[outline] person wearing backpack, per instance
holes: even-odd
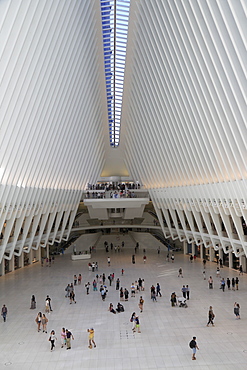
[[[196,337],[192,337],[194,338],[189,342],[189,346],[192,350],[192,360],[196,360],[196,352],[197,348],[199,351],[199,347],[197,346]]]

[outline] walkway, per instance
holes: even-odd
[[[132,282],[140,277],[145,279],[144,312],[140,314],[141,334],[133,334],[131,330],[130,316],[133,311],[138,312],[138,295],[124,303],[125,313],[114,315],[107,311],[110,302],[116,305],[119,300],[119,293],[115,289],[115,284],[110,288],[106,301],[102,301],[98,292],[91,291],[86,296],[84,284],[88,281],[92,282],[95,274],[88,271],[88,261],[80,261],[72,262],[69,255],[58,256],[51,267],[42,267],[38,263],[16,271],[0,278],[0,306],[5,303],[9,311],[6,324],[0,321],[0,369],[22,370],[35,369],[69,369],[74,370],[85,369],[143,369],[173,369],[228,370],[247,369],[247,355],[247,276],[240,277],[240,291],[221,291],[216,276],[216,264],[207,262],[206,273],[214,277],[214,289],[209,291],[207,281],[203,280],[201,259],[190,264],[188,256],[181,254],[175,254],[175,263],[165,261],[166,253],[162,251],[159,256],[156,250],[147,251],[147,264],[143,263],[142,249],[137,253],[135,266],[130,261],[135,246],[133,241],[133,248],[126,248],[120,253],[110,252],[111,268],[107,266],[107,255],[104,250],[98,250],[92,259],[99,263],[99,274],[115,272],[115,277],[120,277],[121,282],[120,286],[127,287],[129,291]],[[48,293],[52,299],[53,312],[49,316],[48,331],[54,329],[59,339],[55,351],[50,353],[48,338],[49,334],[37,333],[35,319],[38,311],[44,311],[44,300]],[[172,308],[169,301],[171,292],[175,291],[179,295],[183,284],[189,284],[191,291],[191,297],[188,308]],[[64,298],[65,286],[73,281],[73,274],[82,273],[83,283],[75,289],[77,304],[70,305],[69,300]],[[63,326],[72,330],[75,338],[70,351],[60,348],[60,330]],[[150,286],[158,281],[161,285],[163,296],[154,304],[150,298]],[[188,344],[193,335],[197,336],[199,348],[196,361],[191,361],[191,351]],[[91,327],[95,328],[96,349],[88,350],[87,331]],[[215,327],[206,327],[208,308],[212,304],[216,316]],[[241,307],[241,320],[236,320],[232,310],[235,301],[239,302]],[[220,271],[225,278],[238,276],[236,271],[224,268]],[[30,300],[32,293],[36,296],[38,310],[30,310]],[[183,267],[184,279],[177,278],[179,266]],[[126,271],[123,277],[120,273],[122,267]],[[104,234],[102,242],[108,239]],[[125,238],[121,236],[120,243]]]

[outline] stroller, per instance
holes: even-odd
[[[188,306],[186,302],[186,299],[184,297],[180,297],[176,300],[178,300],[178,303],[179,307],[187,308]]]

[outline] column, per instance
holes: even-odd
[[[195,253],[195,243],[193,242],[191,243],[192,247],[192,254],[194,257]]]
[[[22,268],[24,267],[24,254],[23,251],[19,257],[19,267]]]
[[[200,258],[203,259],[203,256],[204,246],[205,245],[201,244],[200,249]]]
[[[5,260],[3,259],[0,265],[0,276],[4,276],[5,274]]]
[[[239,264],[242,265],[243,269],[243,272],[246,272],[246,257],[243,255],[241,255],[239,259]]]
[[[12,255],[12,257],[9,262],[9,271],[14,271],[14,255]]]
[[[213,262],[214,261],[215,251],[214,253],[214,249],[211,245],[209,248],[209,258],[210,262]]]
[[[41,257],[42,259],[41,254],[41,247],[40,245],[37,251],[36,250],[37,256],[36,257],[39,262],[41,262]]]
[[[188,254],[188,247],[187,240],[184,240],[183,243],[183,247],[184,255]]]
[[[229,252],[229,268],[233,268],[233,257],[232,252]]]
[[[29,260],[29,264],[32,264],[33,262],[33,250],[31,247],[29,254],[28,253]]]

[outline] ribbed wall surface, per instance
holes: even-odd
[[[169,0],[139,0],[131,3],[127,63],[122,125],[125,145],[126,163],[133,178],[146,185],[149,189],[157,209],[162,209],[164,219],[169,223],[174,218],[168,234],[175,238],[208,242],[217,248],[231,245],[236,253],[247,250],[246,238],[243,234],[243,219],[247,220],[246,208],[247,204],[247,160],[246,94],[247,90],[246,77],[246,2],[238,0],[183,1]],[[218,238],[213,237],[210,223],[221,224],[225,214],[225,228],[217,226]],[[188,225],[188,218],[193,219],[192,213],[196,215],[197,222],[192,222]],[[188,235],[187,229],[198,230],[194,235]],[[179,212],[175,213],[174,209],[183,210],[183,215]],[[185,219],[184,214],[189,208],[189,213]],[[204,213],[213,217],[207,219]],[[234,245],[235,237],[238,241]],[[160,219],[162,224],[162,213]]]
[[[93,183],[97,180],[104,162],[104,153],[105,137],[103,121],[106,121],[106,105],[104,79],[100,7],[98,1],[76,0],[27,0],[11,1],[0,2],[0,184],[0,230],[2,230],[0,250],[0,262],[6,250],[6,258],[10,259],[15,248],[15,254],[20,254],[24,246],[28,245],[28,251],[32,248],[38,248],[40,244],[52,243],[56,239],[61,240],[65,230],[70,230],[82,191],[88,182]]]

